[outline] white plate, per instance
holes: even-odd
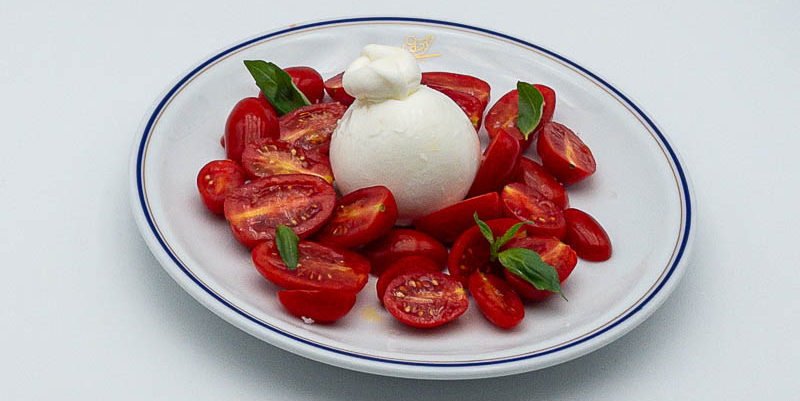
[[[666,299],[683,274],[691,243],[693,222],[691,187],[674,149],[648,116],[625,95],[586,69],[550,51],[520,39],[463,24],[411,18],[376,17],[335,20],[296,25],[239,42],[198,63],[165,90],[146,115],[137,133],[131,159],[132,208],[143,237],[164,268],[189,294],[228,322],[267,342],[300,355],[337,366],[384,375],[432,379],[482,378],[530,371],[576,358],[611,342],[642,322]],[[258,93],[241,60],[266,58],[281,66],[310,65],[327,78],[339,72],[369,43],[410,46],[419,58],[423,71],[450,71],[474,75],[491,83],[493,101],[512,88],[518,79],[553,86],[558,96],[555,118],[577,132],[593,151],[599,168],[593,177],[569,189],[571,205],[587,211],[603,223],[614,243],[614,257],[603,263],[580,262],[564,286],[569,303],[557,297],[526,308],[526,318],[515,330],[503,331],[486,322],[474,304],[459,320],[434,330],[415,330],[396,321],[378,305],[372,278],[351,313],[334,325],[306,325],[284,311],[276,299],[276,287],[262,278],[253,267],[248,251],[231,237],[225,221],[206,212],[195,187],[196,172],[208,161],[225,157],[219,141],[228,112],[239,99]]]

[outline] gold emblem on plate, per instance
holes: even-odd
[[[423,38],[417,38],[412,35],[408,35],[405,40],[402,47],[412,53],[416,59],[423,61],[429,58],[441,56],[441,53],[428,53],[434,41],[434,35],[429,35]]]

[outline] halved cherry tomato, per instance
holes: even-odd
[[[562,184],[538,163],[526,157],[522,157],[519,166],[515,181],[522,183],[538,192],[552,201],[556,205],[562,209],[567,208],[569,203],[568,195]]]
[[[612,252],[611,242],[606,232],[602,227],[592,216],[578,209],[571,208],[564,211],[567,227],[564,242],[574,249],[578,256],[583,259],[593,261],[604,261],[610,259]]]
[[[484,237],[476,224],[459,236],[451,248],[448,259],[448,270],[451,276],[465,285],[470,275],[476,271],[500,273],[500,269],[505,269],[496,261],[490,263],[490,244]],[[506,218],[486,221],[495,238],[500,237],[510,228],[520,221]],[[520,238],[528,235],[522,228],[514,238]]]
[[[343,72],[325,81],[324,84],[325,90],[334,101],[341,103],[346,106],[351,105],[356,99],[345,92],[342,86],[342,78],[344,73]]]
[[[514,177],[522,152],[519,142],[507,133],[500,131],[492,140],[484,152],[481,164],[467,196],[472,197],[490,192],[495,192],[511,181]]]
[[[509,329],[520,323],[523,319],[525,315],[524,306],[520,298],[508,283],[493,274],[488,274],[476,271],[469,277],[468,284],[468,288],[483,315],[492,323],[501,328]]]
[[[456,103],[468,117],[476,130],[477,132],[480,128],[483,116],[483,106],[477,98],[465,92],[462,92],[444,87],[429,85],[430,88],[438,91],[446,95]]]
[[[430,87],[445,88],[468,94],[478,99],[481,104],[480,113],[482,114],[488,104],[491,91],[490,85],[486,82],[482,80],[472,76],[447,72],[422,72],[421,84],[426,85]]]
[[[379,276],[392,264],[403,257],[415,255],[420,255],[428,257],[434,260],[440,267],[444,266],[447,261],[448,255],[447,250],[443,245],[430,235],[415,230],[407,229],[394,229],[384,236],[368,244],[363,248],[361,253],[370,260],[373,274]]]
[[[314,175],[324,179],[329,183],[333,183],[333,175],[328,157],[315,151],[308,151],[283,142],[271,139],[265,139],[248,144],[242,154],[242,165],[250,177],[257,178],[285,174],[305,174]]]
[[[503,211],[499,195],[495,192],[485,194],[470,198],[429,214],[414,221],[415,228],[431,235],[443,242],[453,242],[462,232],[475,225],[473,216],[476,212],[483,221],[502,217]]]
[[[591,151],[573,131],[561,124],[554,122],[550,122],[544,126],[540,133],[537,143],[537,151],[542,161],[543,167],[565,184],[571,184],[585,179],[596,171],[596,163]]]
[[[501,193],[501,200],[506,216],[516,218],[522,221],[531,221],[534,225],[525,225],[525,228],[530,235],[563,238],[566,230],[566,223],[562,209],[555,205],[555,203],[532,188],[520,183],[513,183],[506,186]]]
[[[504,130],[520,141],[523,150],[528,148],[531,144],[535,136],[547,122],[552,120],[556,102],[555,92],[550,88],[544,85],[534,84],[533,86],[538,89],[543,96],[544,102],[541,119],[534,131],[530,133],[527,140],[517,127],[518,107],[519,98],[517,90],[515,89],[507,93],[496,102],[488,112],[485,119],[485,127],[490,137],[494,137],[500,130]]]
[[[291,314],[299,318],[303,318],[312,319],[314,323],[331,323],[345,316],[352,308],[356,301],[356,297],[355,293],[337,291],[321,290],[284,290],[277,293],[279,301]]]
[[[526,238],[514,239],[507,244],[503,249],[516,248],[524,248],[537,252],[545,263],[552,266],[556,269],[560,282],[564,282],[573,270],[577,263],[577,257],[575,251],[565,244],[555,238],[527,237]],[[503,269],[507,281],[518,294],[524,298],[535,300],[542,300],[547,298],[554,294],[550,291],[537,289],[531,284],[507,270]]]
[[[373,187],[362,188],[347,195],[338,200],[332,216],[325,225],[320,229],[315,238],[319,243],[350,248],[368,243],[388,233],[395,224],[398,214],[397,204],[390,190],[382,185]]]
[[[407,273],[417,271],[431,271],[438,272],[441,268],[437,263],[428,257],[416,255],[402,258],[391,265],[379,278],[376,284],[377,296],[382,305],[383,303],[383,297],[387,287],[394,278]]]
[[[292,80],[295,85],[306,97],[312,104],[320,102],[324,96],[324,86],[322,77],[317,71],[312,68],[303,66],[291,67],[283,69],[292,77]]]
[[[321,103],[302,107],[281,117],[279,121],[280,129],[280,140],[307,150],[317,150],[325,154],[329,151],[331,136],[336,127],[338,121],[346,111],[346,107],[339,103]]]
[[[264,277],[277,286],[292,290],[327,290],[357,293],[366,285],[370,268],[369,262],[363,256],[351,251],[327,246],[308,241],[300,241],[298,245],[299,257],[299,262],[296,269],[290,271],[284,263],[280,255],[275,242],[271,240],[260,244],[253,249],[252,258],[257,269]]]
[[[243,244],[251,248],[260,242],[274,238],[277,225],[290,226],[300,238],[307,238],[323,225],[333,212],[336,196],[334,188],[324,180],[316,176],[301,174],[289,174],[266,177],[254,180],[234,190],[225,200],[224,207],[225,217],[229,222],[234,236]]]
[[[434,327],[452,321],[465,312],[468,307],[468,297],[461,283],[440,272],[416,271],[396,277],[389,283],[383,297],[384,306],[395,318],[404,323],[415,327],[426,328]]]
[[[245,172],[239,164],[231,160],[215,160],[205,165],[198,174],[197,181],[197,186],[203,202],[210,211],[216,214],[222,214],[224,211],[224,200],[232,191],[245,183],[246,179]]]
[[[234,107],[227,118],[223,140],[227,158],[237,162],[241,162],[241,154],[247,144],[265,138],[278,138],[280,129],[277,116],[271,105],[265,100],[254,97],[248,97],[238,102]]]

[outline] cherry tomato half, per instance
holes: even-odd
[[[382,305],[383,303],[383,296],[390,282],[399,276],[410,272],[419,271],[429,271],[438,272],[441,268],[437,263],[428,257],[416,255],[402,258],[391,265],[379,278],[376,284],[377,296]]]
[[[534,189],[545,197],[551,200],[557,206],[562,209],[567,208],[569,203],[568,195],[562,184],[538,163],[526,157],[522,157],[519,166],[515,181]]]
[[[451,276],[465,285],[470,275],[476,271],[500,273],[503,268],[497,261],[490,263],[490,246],[488,241],[484,238],[477,225],[472,227],[460,235],[451,248],[448,259],[448,271]],[[495,238],[500,237],[510,228],[520,221],[506,218],[486,221]],[[528,235],[522,228],[514,238],[520,238]]]
[[[277,293],[279,301],[291,314],[299,318],[306,318],[311,319],[316,323],[331,323],[345,316],[352,308],[356,301],[356,293],[324,290],[284,290]]]
[[[544,126],[539,135],[537,143],[537,151],[542,161],[543,167],[565,184],[571,184],[585,179],[596,171],[596,162],[590,150],[574,132],[562,124],[551,122]]]
[[[351,105],[356,99],[345,92],[342,85],[342,78],[344,73],[343,72],[325,81],[324,84],[325,90],[334,101],[341,103],[346,106]]]
[[[469,277],[468,284],[468,288],[483,315],[492,323],[501,328],[509,329],[520,323],[523,319],[525,315],[524,306],[520,298],[508,283],[493,274],[488,274],[476,271]]]
[[[271,105],[265,100],[254,97],[248,97],[238,102],[228,116],[225,127],[224,142],[227,158],[237,162],[241,162],[241,155],[246,145],[264,138],[278,139],[280,130],[277,116]]]
[[[491,192],[495,192],[513,180],[522,152],[519,142],[508,134],[502,131],[493,138],[483,154],[482,162],[470,189],[466,197],[472,197]]]
[[[486,194],[470,198],[429,214],[414,221],[415,228],[431,235],[443,242],[450,243],[457,239],[459,235],[469,228],[475,225],[473,216],[475,212],[484,220],[496,219],[503,216],[503,211],[499,196],[495,191]]]
[[[602,227],[592,216],[578,209],[571,208],[564,211],[567,227],[564,241],[573,248],[579,257],[586,260],[595,261],[604,261],[610,259],[612,252],[611,242],[606,232]]]
[[[312,68],[303,66],[291,67],[284,69],[292,78],[292,80],[295,85],[306,97],[312,104],[321,102],[324,95],[324,86],[322,77],[317,71]]]
[[[416,271],[396,277],[389,283],[383,297],[384,305],[389,312],[401,322],[415,327],[426,328],[434,327],[452,321],[465,312],[468,307],[468,297],[461,283],[440,272]]]
[[[338,200],[332,216],[326,224],[320,229],[315,238],[319,243],[350,248],[368,243],[388,233],[395,224],[398,214],[397,204],[390,190],[382,185],[373,187],[362,188],[347,195]]]
[[[289,174],[287,175],[278,175],[257,179],[236,189],[225,199],[224,208],[225,217],[229,222],[234,236],[243,244],[251,248],[260,242],[274,238],[277,225],[290,226],[300,238],[306,238],[319,229],[330,216],[334,208],[336,196],[333,186],[317,176],[301,174]]]
[[[565,244],[555,238],[527,237],[526,238],[514,239],[507,244],[503,249],[516,248],[525,248],[539,253],[543,261],[556,269],[560,282],[564,282],[574,269],[577,263],[577,257],[575,251]],[[553,295],[555,293],[545,290],[539,290],[523,279],[517,276],[506,269],[503,269],[507,281],[518,294],[524,298],[535,300],[543,300]]]
[[[271,240],[260,244],[252,250],[252,258],[257,269],[264,277],[277,286],[292,290],[324,290],[343,291],[357,293],[366,285],[370,268],[369,262],[359,254],[348,250],[323,245],[308,241],[300,241],[298,245],[299,257],[299,262],[296,269],[290,271],[284,263],[278,251],[275,241]]]
[[[531,144],[535,136],[544,125],[552,120],[556,102],[555,92],[550,88],[544,85],[534,84],[533,86],[539,90],[542,94],[544,99],[544,103],[541,120],[537,126],[529,135],[527,141],[517,127],[518,105],[519,100],[517,90],[515,89],[507,93],[496,102],[488,112],[485,119],[485,127],[490,137],[494,137],[500,130],[504,130],[520,141],[523,150],[528,148]]]
[[[562,209],[552,201],[535,190],[520,183],[513,183],[506,186],[501,193],[501,200],[506,216],[516,218],[522,221],[531,221],[533,225],[526,225],[525,228],[530,235],[539,236],[552,236],[563,239],[566,229],[566,223]]]
[[[422,72],[421,84],[431,87],[444,88],[468,94],[478,99],[481,105],[480,110],[481,115],[488,104],[491,91],[490,85],[486,82],[482,80],[472,76],[447,72]]]
[[[363,248],[361,253],[370,260],[373,274],[379,276],[392,264],[403,257],[416,255],[420,255],[428,257],[434,260],[440,267],[446,264],[448,256],[447,250],[443,245],[430,235],[415,230],[407,229],[394,229],[384,236],[368,244]]]
[[[467,93],[443,87],[433,85],[429,85],[430,88],[438,91],[444,94],[454,101],[464,112],[470,120],[477,132],[480,128],[483,115],[483,106],[477,98]]]
[[[293,144],[297,147],[308,150],[317,150],[325,154],[329,151],[331,136],[336,127],[338,121],[346,111],[346,107],[339,103],[320,103],[302,107],[281,117],[279,121],[281,141]]]
[[[306,174],[318,176],[330,183],[334,181],[328,157],[315,151],[307,151],[289,144],[271,139],[264,139],[257,142],[248,144],[242,154],[242,165],[249,176],[255,178],[265,177],[284,174]]]
[[[224,200],[235,189],[244,184],[246,179],[245,172],[239,164],[231,160],[215,160],[205,165],[198,174],[197,181],[197,186],[203,202],[210,211],[216,214],[222,214],[224,211]]]

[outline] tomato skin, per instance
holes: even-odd
[[[342,116],[347,108],[339,103],[319,103],[301,107],[281,117],[279,121],[280,131],[280,140],[306,150],[315,150],[327,155],[329,151],[331,136],[336,127],[338,121]]]
[[[550,88],[544,85],[534,84],[533,86],[538,89],[543,96],[544,102],[541,119],[539,123],[529,135],[527,141],[517,127],[518,105],[519,99],[517,90],[515,89],[507,93],[496,102],[488,112],[485,119],[485,127],[490,137],[494,137],[500,130],[504,130],[518,140],[519,140],[523,150],[528,148],[536,135],[546,123],[551,121],[554,113],[556,102],[555,92]]]
[[[467,94],[477,99],[480,103],[480,114],[482,114],[488,104],[490,98],[491,88],[488,83],[478,78],[472,76],[447,72],[422,72],[421,84],[440,90],[437,88],[444,88]]]
[[[505,329],[509,329],[517,325],[523,320],[525,315],[524,306],[520,298],[508,283],[494,275],[476,271],[469,277],[468,284],[468,288],[483,315],[492,323],[501,328]]]
[[[432,89],[436,90],[446,95],[458,105],[470,120],[477,132],[480,128],[483,116],[483,107],[480,101],[475,97],[467,93],[447,88],[434,85],[427,85]]]
[[[252,258],[256,268],[262,276],[274,284],[285,289],[294,290],[327,290],[357,293],[366,285],[370,268],[369,261],[357,253],[347,250],[318,244],[308,241],[300,241],[298,245],[299,255],[299,262],[296,270],[290,270],[286,267],[281,258],[274,240],[261,243],[252,250]]]
[[[355,100],[355,98],[346,93],[342,85],[342,79],[344,72],[330,78],[324,82],[324,86],[325,90],[333,100],[347,106],[351,105]]]
[[[292,80],[295,85],[307,98],[312,104],[320,102],[324,96],[324,86],[322,77],[317,71],[310,67],[302,66],[297,67],[291,67],[284,69],[292,78]]]
[[[448,270],[450,275],[466,286],[469,277],[474,271],[491,272],[500,272],[503,267],[496,261],[490,263],[490,245],[481,233],[477,225],[473,226],[460,235],[451,248],[448,258]],[[506,231],[519,221],[515,219],[504,218],[485,221],[492,231],[494,238],[502,236]],[[527,236],[527,232],[522,228],[514,238],[519,238]]]
[[[383,297],[390,282],[395,278],[404,274],[416,271],[429,271],[438,272],[441,268],[435,261],[425,256],[416,255],[404,257],[394,263],[384,272],[380,276],[376,284],[376,290],[379,301],[383,304]]]
[[[373,274],[379,276],[392,264],[403,257],[417,255],[425,256],[435,261],[440,268],[446,264],[448,256],[447,248],[430,235],[411,229],[394,229],[384,236],[368,244],[360,252],[370,260]]]
[[[224,211],[224,200],[235,189],[244,184],[246,179],[245,172],[239,164],[231,160],[215,160],[207,164],[199,171],[197,179],[197,186],[203,202],[210,212],[221,215]]]
[[[569,200],[567,192],[561,183],[538,163],[526,157],[522,157],[519,166],[515,181],[523,184],[535,190],[550,200],[557,206],[562,209],[566,209],[569,204]]]
[[[507,133],[501,131],[492,139],[489,145],[484,152],[481,164],[470,189],[467,194],[468,198],[491,192],[495,192],[513,180],[522,152],[519,142]]]
[[[329,183],[333,183],[333,175],[328,157],[315,151],[307,151],[289,144],[272,139],[263,139],[247,145],[242,153],[242,166],[250,178],[258,178],[284,174],[305,174],[314,175],[324,179]]]
[[[606,232],[597,220],[588,214],[578,209],[571,208],[564,211],[567,227],[564,242],[574,249],[578,256],[583,259],[591,261],[604,261],[609,259],[612,254],[612,249],[611,242]]]
[[[467,295],[461,283],[440,272],[415,271],[394,278],[388,285],[383,297],[383,302],[388,312],[400,321],[411,326],[422,328],[430,328],[447,323],[457,318],[467,310],[469,303]],[[415,299],[424,299],[426,302],[415,302]]]
[[[559,280],[562,284],[573,271],[577,263],[577,255],[568,245],[555,238],[527,237],[526,238],[514,239],[507,244],[503,249],[518,248],[525,248],[539,253],[544,262],[554,267],[558,274]],[[506,269],[503,269],[506,280],[511,286],[521,297],[532,300],[543,300],[553,295],[555,293],[545,290],[539,290],[523,279],[517,276]]]
[[[415,228],[431,235],[440,241],[450,243],[457,239],[461,233],[475,225],[474,212],[483,220],[489,220],[502,217],[503,211],[499,196],[495,191],[467,199],[437,211],[433,212],[414,221]]]
[[[337,201],[333,214],[326,224],[320,229],[316,236],[316,241],[320,243],[348,248],[359,246],[370,242],[388,233],[392,228],[397,220],[398,210],[394,197],[388,188],[381,186],[363,188],[346,195]]]
[[[299,318],[308,318],[313,319],[314,323],[331,323],[345,316],[352,308],[356,301],[356,294],[347,292],[320,290],[284,290],[277,293],[279,301],[289,313]]]
[[[521,221],[531,221],[534,225],[525,225],[528,234],[535,236],[553,236],[559,238],[563,238],[566,231],[566,223],[562,209],[553,202],[534,189],[520,183],[513,183],[504,187],[501,193],[501,200],[506,216],[515,218]]]
[[[554,122],[550,122],[544,126],[539,135],[537,142],[537,151],[542,161],[542,166],[564,184],[571,184],[581,181],[596,172],[596,163],[591,151],[573,131],[561,124]]]
[[[237,162],[241,162],[241,155],[246,145],[261,139],[268,138],[278,139],[280,132],[278,118],[272,106],[265,100],[254,97],[249,97],[239,101],[234,107],[227,118],[223,140],[227,158]]]
[[[311,235],[325,223],[333,211],[336,195],[332,185],[317,176],[301,174],[286,174],[256,179],[236,189],[225,199],[224,208],[225,217],[229,221],[232,232],[238,241],[250,248],[261,242],[275,238],[275,226],[282,224],[291,227],[300,238],[305,238]]]

